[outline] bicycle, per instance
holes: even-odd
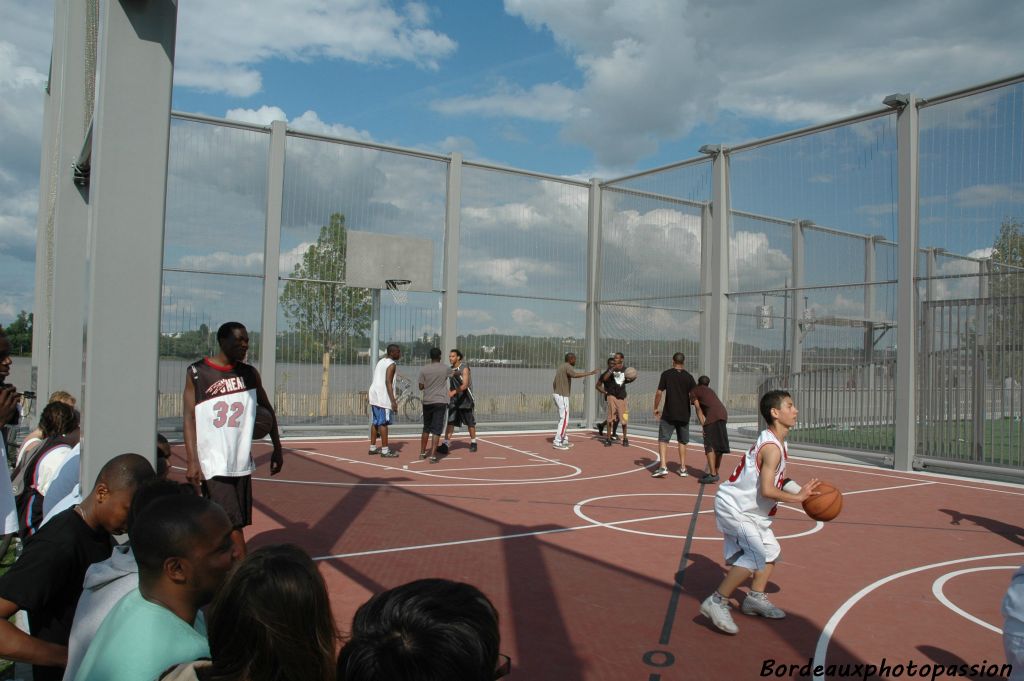
[[[395,378],[395,387],[396,399],[398,410],[406,420],[416,420],[420,418],[422,414],[422,401],[415,393],[412,382],[409,378],[398,373]]]

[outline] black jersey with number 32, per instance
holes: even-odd
[[[254,468],[251,453],[251,445],[257,402],[257,388],[260,384],[259,374],[251,365],[241,362],[229,367],[219,365],[206,358],[190,365],[187,370],[192,379],[195,391],[195,413],[198,456],[204,477],[249,475]]]

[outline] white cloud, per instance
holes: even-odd
[[[178,263],[179,267],[204,271],[247,273],[262,273],[263,253],[236,254],[222,251],[207,254],[183,256]]]
[[[1016,203],[1024,203],[1024,184],[975,185],[961,189],[954,194],[954,200],[958,206],[967,207],[984,207],[1003,202]]]
[[[1020,70],[1017,33],[1010,27],[1024,23],[1024,6],[1002,6],[997,18],[966,3],[912,1],[901,3],[866,2],[841,5],[802,0],[782,4],[746,2],[723,3],[706,0],[602,0],[598,2],[551,2],[547,0],[505,0],[505,11],[539,31],[547,31],[573,58],[584,82],[575,90],[555,81],[526,84],[503,82],[457,98],[435,102],[434,108],[445,113],[495,116],[561,122],[563,138],[594,150],[599,165],[622,168],[655,151],[661,142],[682,137],[699,124],[713,122],[721,112],[788,123],[818,122],[879,108],[885,95],[908,91],[926,97]],[[956,125],[975,125],[979,101],[947,122]]]
[[[491,116],[505,117],[509,116],[531,120],[554,122],[564,122],[574,113],[576,95],[574,91],[558,83],[537,85],[526,90],[521,87],[503,81],[488,94],[483,96],[465,96],[436,101],[431,105],[434,110],[447,114]]]
[[[459,319],[479,323],[487,322],[493,320],[493,316],[488,311],[479,309],[459,308],[457,315]]]
[[[531,277],[539,275],[555,275],[558,271],[557,264],[524,258],[475,258],[460,264],[460,275],[463,279],[463,285],[472,288],[474,283],[483,285],[489,290],[496,288],[523,289],[530,283]]]
[[[432,12],[424,3],[409,3],[398,9],[386,0],[293,0],[278,6],[261,8],[239,0],[198,0],[180,5],[176,52],[175,85],[245,97],[259,92],[263,84],[259,66],[271,59],[305,62],[317,59],[333,59],[364,63],[409,62],[426,69],[438,69],[441,61],[453,54],[457,46],[451,38],[428,27]]]
[[[574,325],[566,321],[556,321],[539,316],[536,312],[523,308],[516,308],[511,311],[511,316],[518,333],[529,335],[554,336],[569,336],[576,332]]]

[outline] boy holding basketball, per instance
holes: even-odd
[[[727,481],[721,485],[715,497],[714,507],[717,527],[723,533],[725,562],[730,569],[716,591],[701,603],[700,612],[709,618],[716,627],[725,633],[736,634],[738,629],[729,611],[729,597],[736,588],[752,576],[751,587],[740,608],[744,614],[776,619],[785,618],[785,613],[770,602],[764,592],[780,552],[780,547],[772,531],[772,520],[778,502],[801,503],[815,492],[819,482],[813,478],[802,487],[785,477],[788,454],[785,439],[797,421],[798,411],[789,392],[774,389],[760,399],[759,410],[768,425],[745,455]]]

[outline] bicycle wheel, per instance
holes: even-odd
[[[416,397],[409,397],[402,406],[402,415],[408,420],[415,420],[420,418],[422,414],[422,404],[420,398]]]

